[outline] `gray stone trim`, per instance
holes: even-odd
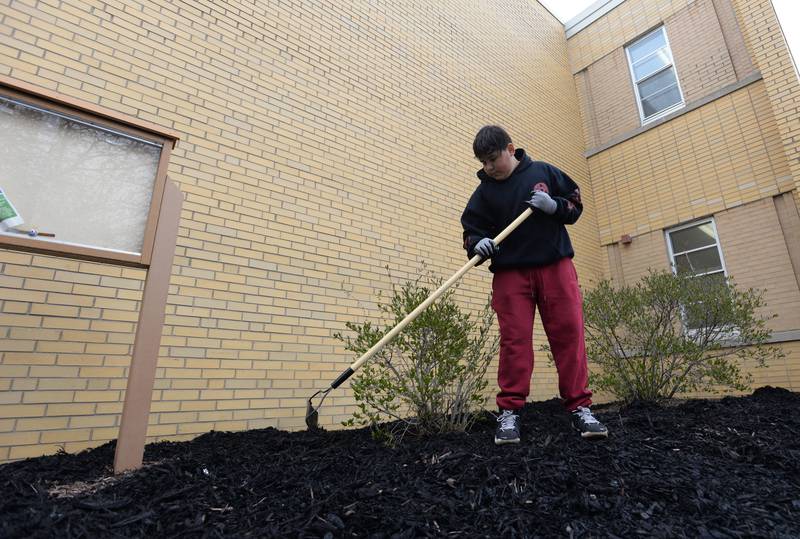
[[[777,332],[773,332],[772,337],[766,342],[771,343],[775,343],[796,341],[800,341],[800,329],[796,329],[794,330],[789,330]]]
[[[767,344],[771,344],[796,341],[800,340],[800,329],[793,330],[789,330],[773,332],[770,338],[764,342]],[[722,340],[723,346],[740,346],[741,342],[734,339]]]

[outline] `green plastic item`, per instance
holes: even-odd
[[[24,221],[1,187],[0,190],[0,229],[5,231],[12,227],[14,227],[24,223]]]

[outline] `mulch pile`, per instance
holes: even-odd
[[[586,442],[570,429],[568,419],[556,400],[529,404],[523,411],[523,442],[518,445],[497,447],[493,444],[494,420],[488,413],[469,433],[404,439],[398,448],[389,448],[372,440],[367,430],[288,433],[270,428],[244,432],[211,432],[189,442],[149,444],[142,470],[113,477],[114,442],[74,455],[61,454],[0,465],[0,538],[60,537],[248,537],[327,538],[350,537],[399,538],[426,537],[680,537],[703,538],[756,537],[800,537],[800,393],[765,386],[749,396],[685,401],[670,406],[595,406],[596,415],[610,428],[611,436],[603,442]]]

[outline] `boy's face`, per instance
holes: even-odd
[[[515,168],[518,162],[514,155],[515,150],[513,144],[509,143],[506,149],[497,151],[487,156],[481,160],[484,172],[490,177],[498,181],[506,180],[511,174]]]

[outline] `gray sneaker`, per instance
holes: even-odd
[[[592,439],[599,438],[605,438],[609,435],[606,427],[594,417],[590,409],[586,407],[578,407],[572,414],[572,424],[575,429],[580,432],[582,438]]]
[[[498,424],[495,436],[495,444],[500,445],[520,442],[519,415],[512,410],[503,410],[497,419]]]

